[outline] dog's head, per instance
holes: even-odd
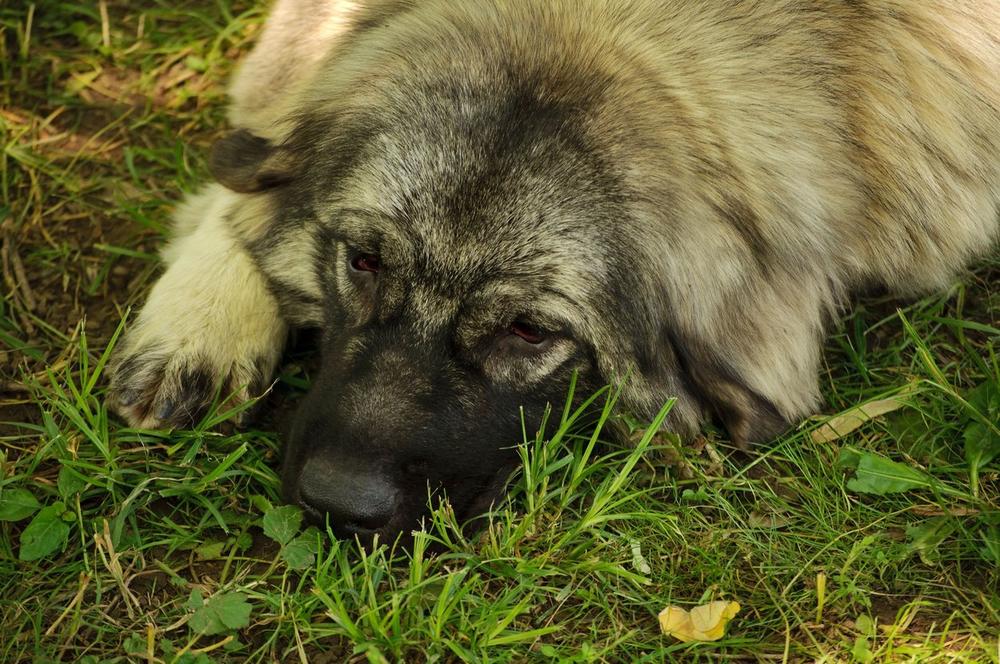
[[[786,422],[772,397],[795,390],[788,382],[771,390],[747,378],[772,355],[757,353],[741,316],[762,299],[756,291],[743,303],[728,282],[744,261],[755,271],[760,262],[714,237],[699,221],[692,231],[676,220],[691,203],[673,193],[678,182],[649,157],[646,142],[664,139],[654,131],[659,121],[629,107],[628,94],[640,84],[613,73],[632,69],[596,57],[536,53],[512,42],[499,63],[480,47],[491,37],[460,31],[434,38],[443,48],[415,29],[391,34],[393,42],[363,49],[365,66],[353,66],[351,45],[338,57],[347,64],[324,73],[303,98],[292,131],[278,144],[238,131],[216,147],[212,169],[225,186],[262,197],[261,215],[233,221],[292,320],[323,327],[322,368],[300,409],[286,448],[283,481],[287,498],[348,536],[392,535],[416,526],[432,494],[447,495],[460,519],[476,516],[497,498],[518,457],[514,447],[537,426],[547,404],[561,404],[575,374],[578,394],[628,377],[625,404],[642,416],[650,416],[672,395],[680,398],[670,423],[685,434],[695,430],[705,412],[715,412],[741,440],[764,437]],[[698,295],[706,285],[730,290]],[[728,313],[714,303],[732,297]],[[580,51],[569,37],[564,52]],[[754,327],[768,311],[754,311]]]
[[[505,95],[484,95],[468,110],[435,95],[412,89],[394,110],[387,99],[368,115],[307,118],[285,146],[274,148],[246,134],[233,135],[215,150],[216,173],[231,187],[246,190],[269,189],[280,217],[254,248],[265,266],[281,251],[282,237],[298,234],[299,265],[274,275],[280,283],[306,265],[316,282],[322,329],[322,367],[297,415],[287,444],[283,478],[286,497],[345,535],[391,534],[414,527],[426,510],[429,495],[447,496],[460,520],[480,514],[497,498],[518,457],[515,446],[534,432],[548,404],[563,404],[571,379],[582,396],[603,383],[594,348],[595,329],[610,315],[626,330],[634,325],[621,301],[630,289],[631,249],[607,224],[620,209],[617,186],[577,126],[578,112],[556,101],[543,101],[511,79]],[[295,175],[282,171],[295,161]]]

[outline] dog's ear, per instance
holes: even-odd
[[[690,389],[704,406],[713,413],[726,428],[733,443],[741,449],[747,449],[751,443],[769,440],[787,429],[790,423],[781,413],[775,403],[742,380],[736,373],[718,354],[695,342],[675,340],[673,342],[675,352],[681,364],[680,368]]]
[[[227,188],[240,193],[257,193],[283,184],[293,177],[296,167],[296,161],[288,149],[273,145],[270,141],[245,130],[236,130],[217,141],[212,147],[209,164],[212,175]]]

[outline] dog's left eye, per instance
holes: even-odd
[[[366,272],[377,273],[380,269],[381,265],[379,256],[374,254],[358,254],[351,259],[350,264],[351,268],[358,272]]]

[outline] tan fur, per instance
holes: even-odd
[[[355,7],[354,3],[334,0],[276,0],[256,47],[240,66],[229,86],[232,103],[229,110],[229,118],[233,126],[251,130],[262,136],[273,137],[282,131],[281,121],[295,110],[291,105],[295,98],[293,91],[310,81],[331,46],[344,31]]]

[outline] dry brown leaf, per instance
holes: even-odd
[[[949,516],[958,517],[975,516],[980,514],[980,510],[973,508],[953,508],[943,509],[935,505],[914,505],[909,508],[911,512],[920,516],[932,517],[937,516]]]
[[[906,398],[913,394],[915,385],[911,384],[892,397],[868,402],[847,410],[829,419],[823,425],[812,432],[811,437],[814,443],[828,443],[842,438],[860,427],[867,422],[875,418],[897,410],[907,405]]]

